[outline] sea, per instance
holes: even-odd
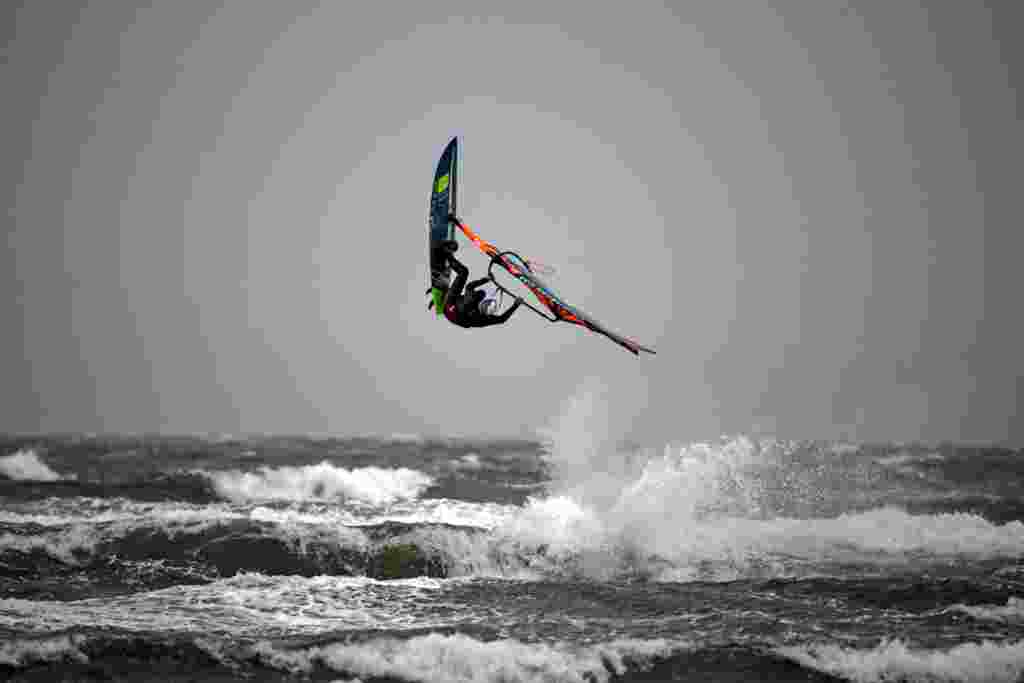
[[[739,434],[703,441],[644,444],[593,439],[587,419],[568,419],[528,437],[196,435],[7,435],[0,438],[0,679],[15,681],[623,682],[628,681],[1023,681],[1024,668],[1024,452],[998,446],[794,441]]]

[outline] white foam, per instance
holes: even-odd
[[[402,629],[416,627],[447,627],[473,617],[473,605],[444,604],[443,590],[452,581],[426,578],[382,581],[361,577],[318,576],[310,578],[294,576],[268,576],[257,573],[243,573],[227,579],[221,579],[205,585],[181,585],[146,592],[69,601],[7,599],[0,601],[0,628],[18,628],[30,623],[34,629],[53,631],[82,628],[112,628],[146,632],[187,631],[249,638],[320,634],[334,630],[365,629]],[[446,605],[444,610],[437,610],[439,602]]]
[[[58,532],[50,532],[42,534],[22,535],[6,533],[0,534],[0,550],[7,551],[11,550],[27,554],[36,551],[40,551],[67,564],[77,564],[81,555],[90,555],[105,537],[96,527],[89,525],[73,525]]]
[[[901,509],[887,508],[823,519],[748,519],[726,516],[704,517],[693,514],[692,502],[672,494],[669,486],[662,497],[644,485],[607,511],[581,502],[568,495],[532,500],[519,515],[511,518],[494,532],[511,555],[513,546],[544,548],[545,557],[559,565],[572,558],[580,572],[595,579],[609,578],[625,571],[640,571],[652,578],[673,581],[700,579],[730,580],[751,575],[786,575],[829,562],[858,563],[873,566],[955,558],[983,559],[1024,556],[1024,525],[1016,521],[1001,526],[971,514],[911,515]]]
[[[443,589],[445,581],[423,577],[401,580],[381,581],[363,577],[320,576],[309,578],[245,574],[191,591],[193,598],[163,599],[164,603],[185,613],[199,595],[204,605],[217,613],[228,614],[246,630],[265,632],[268,626],[286,633],[321,633],[331,630],[364,629],[398,629],[416,627],[439,627],[449,625],[457,618],[457,609],[446,615],[433,614],[425,605],[432,602],[430,595]]]
[[[835,455],[848,455],[858,453],[861,447],[861,444],[842,441],[838,442],[835,442],[829,445],[828,450]]]
[[[159,529],[170,538],[183,534],[198,534],[212,527],[238,519],[246,519],[247,515],[231,510],[225,506],[201,506],[179,503],[135,503],[118,499],[59,499],[53,503],[54,510],[48,514],[44,512],[47,502],[32,506],[32,512],[0,511],[0,522],[15,524],[33,524],[45,527],[43,531],[27,535],[0,533],[0,551],[12,550],[27,553],[38,550],[69,564],[76,564],[82,555],[92,555],[101,544],[115,541],[140,528]]]
[[[416,498],[433,483],[432,478],[421,472],[405,468],[391,469],[372,467],[349,469],[337,467],[325,461],[318,464],[298,467],[261,468],[257,471],[247,472],[235,470],[210,472],[202,471],[196,472],[210,479],[219,495],[236,502],[255,500],[355,500],[380,505],[399,500]]]
[[[1024,641],[1000,643],[989,641],[959,645],[948,650],[912,649],[900,640],[887,640],[870,649],[857,649],[828,644],[777,648],[777,653],[806,667],[859,682],[889,681],[926,682],[949,681],[959,683],[1016,683],[1024,673]]]
[[[906,465],[914,463],[942,462],[946,459],[942,454],[935,452],[931,452],[923,454],[914,454],[904,451],[895,454],[878,458],[876,462],[885,465]]]
[[[474,470],[479,470],[483,466],[477,453],[468,453],[460,458],[455,464],[455,467],[459,469]]]
[[[949,610],[965,613],[977,619],[1008,622],[1013,621],[1024,621],[1024,599],[1009,597],[1005,606],[994,605],[966,605],[960,604],[953,606]]]
[[[12,480],[48,482],[68,479],[72,480],[76,478],[73,474],[64,476],[54,471],[41,460],[35,451],[31,450],[20,450],[13,454],[0,457],[0,474]]]
[[[664,657],[681,648],[681,644],[663,640],[621,640],[582,648],[505,640],[483,642],[461,634],[448,635],[431,634],[404,640],[385,638],[351,644],[339,643],[300,650],[283,650],[264,642],[255,649],[265,664],[291,672],[310,672],[319,664],[349,675],[391,677],[428,683],[482,683],[495,680],[528,683],[533,682],[568,681],[606,683],[614,675],[625,674],[627,657],[637,669],[649,667],[655,659]]]
[[[15,524],[34,524],[46,527],[59,527],[81,523],[104,524],[135,521],[144,522],[154,521],[159,523],[168,522],[185,524],[216,520],[240,519],[246,516],[227,504],[202,505],[180,502],[139,502],[121,498],[76,498],[54,498],[20,505],[18,510],[0,510],[0,522]]]
[[[199,534],[215,526],[247,521],[265,524],[263,532],[292,546],[296,552],[306,554],[311,546],[369,550],[371,545],[364,530],[367,526],[393,521],[414,525],[409,531],[389,541],[415,543],[426,552],[443,557],[453,575],[470,575],[478,572],[487,576],[502,576],[502,572],[491,565],[491,539],[483,532],[518,514],[519,508],[510,505],[473,503],[443,499],[400,501],[390,505],[363,510],[326,503],[293,503],[285,507],[223,503],[202,505],[178,502],[141,503],[122,499],[94,499],[80,498],[39,501],[20,505],[18,510],[0,510],[0,522],[17,525],[28,524],[38,525],[44,528],[30,535],[0,534],[0,551],[11,550],[27,553],[38,549],[66,563],[74,563],[83,555],[92,555],[101,544],[114,542],[138,529],[158,530],[171,538],[184,534]]]
[[[39,662],[47,662],[68,659],[82,662],[87,661],[87,657],[82,653],[79,646],[85,641],[84,637],[73,635],[63,635],[54,637],[42,638],[25,638],[6,640],[0,640],[0,664],[17,667],[21,667]]]
[[[301,523],[315,525],[329,525],[366,526],[391,521],[412,524],[447,524],[459,526],[469,526],[487,529],[498,525],[516,512],[517,507],[493,503],[476,503],[447,499],[428,499],[430,500],[397,501],[385,507],[366,510],[334,507],[326,505],[319,509],[299,508],[275,508],[256,506],[249,514],[249,519],[279,523]]]
[[[94,555],[101,545],[116,542],[138,529],[157,529],[171,539],[184,534],[199,534],[211,528],[241,519],[251,519],[247,514],[230,514],[222,517],[212,514],[197,513],[178,519],[171,517],[157,517],[125,518],[115,522],[103,523],[74,523],[51,528],[44,532],[31,535],[22,535],[7,533],[0,534],[0,550],[26,553],[41,551],[68,564],[77,564],[82,558]],[[342,525],[292,523],[282,520],[265,531],[268,536],[274,537],[291,546],[296,553],[307,554],[312,543],[331,547],[364,550],[369,546],[366,536],[359,528]]]
[[[364,526],[393,521],[413,524],[428,523],[478,527],[488,529],[499,525],[519,510],[517,506],[495,503],[479,503],[442,498],[432,499],[399,500],[385,506],[353,505],[347,503],[344,507],[328,502],[292,502],[285,507],[264,505],[260,503],[228,503],[198,504],[174,501],[141,502],[120,498],[56,498],[17,504],[16,509],[0,509],[0,522],[12,524],[34,524],[51,527],[87,522],[95,524],[134,522],[141,524],[194,524],[202,522],[244,520],[291,524]]]

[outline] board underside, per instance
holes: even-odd
[[[455,244],[455,226],[448,217],[456,215],[457,167],[458,163],[458,138],[453,138],[445,149],[440,159],[434,176],[431,195],[429,219],[429,241],[430,287],[446,288],[450,285],[451,269],[447,263],[447,254],[452,251]]]

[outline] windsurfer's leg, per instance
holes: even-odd
[[[456,273],[456,277],[454,281],[451,285],[446,296],[445,305],[447,306],[452,303],[459,301],[467,281],[469,273],[468,268],[453,256],[449,254],[448,262],[452,268]]]

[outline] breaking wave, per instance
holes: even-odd
[[[67,660],[84,662],[89,659],[79,648],[87,639],[81,636],[69,634],[52,637],[29,639],[15,639],[0,641],[0,665],[19,668],[39,663]]]
[[[646,670],[658,659],[666,657],[681,646],[664,640],[622,640],[581,648],[572,648],[556,645],[522,643],[514,640],[481,641],[462,634],[432,634],[406,639],[383,638],[361,643],[337,643],[291,651],[263,643],[254,650],[265,665],[294,673],[309,673],[323,667],[345,674],[442,683],[500,681],[544,682],[553,681],[604,683],[631,670]]]
[[[521,558],[526,548],[536,548],[528,564],[543,571],[567,571],[602,580],[632,575],[663,581],[720,580],[828,575],[831,564],[843,575],[852,575],[859,565],[863,572],[873,574],[885,567],[947,561],[951,559],[978,560],[1024,556],[1024,526],[1019,521],[999,526],[973,515],[955,514],[913,516],[899,509],[884,509],[826,519],[790,519],[756,520],[732,518],[674,520],[673,509],[668,506],[662,515],[637,516],[634,510],[622,517],[607,516],[566,496],[533,501],[522,514],[499,529],[505,545],[516,547]]]
[[[243,570],[268,574],[381,575],[387,546],[404,546],[413,559],[401,571],[436,577],[478,576],[535,580],[583,578],[601,580],[637,579],[670,582],[812,577],[860,577],[1024,558],[1024,523],[1008,514],[998,517],[971,501],[990,500],[1010,514],[1002,496],[965,497],[936,508],[933,498],[916,497],[919,478],[908,479],[876,452],[843,444],[808,444],[737,437],[644,450],[623,447],[614,432],[608,392],[589,386],[571,398],[558,418],[543,432],[542,468],[518,451],[488,450],[486,444],[463,445],[441,455],[429,472],[457,471],[440,483],[424,472],[412,468],[343,467],[329,463],[222,470],[207,468],[169,474],[156,503],[128,499],[126,484],[108,491],[117,497],[73,496],[17,500],[0,513],[0,559],[28,569],[30,556],[48,558],[69,566],[109,555],[140,563],[167,559],[199,564],[197,572],[224,577]],[[461,500],[475,475],[497,491],[507,482],[495,463],[538,473],[540,495],[518,497],[515,503]],[[185,500],[166,500],[167,491],[177,491]],[[956,467],[978,466],[965,456]],[[39,490],[65,484],[23,486]],[[422,456],[406,461],[420,467]],[[66,485],[81,493],[79,482]]]
[[[984,620],[1011,622],[1024,621],[1024,599],[1013,597],[1009,597],[1005,606],[994,605],[954,605],[951,610],[967,614],[977,619]]]
[[[606,580],[634,577],[666,582],[828,576],[831,562],[840,576],[868,575],[903,566],[1024,556],[1024,526],[1019,522],[998,525],[968,514],[913,515],[893,507],[823,519],[751,519],[720,517],[674,519],[668,502],[661,515],[637,516],[635,510],[617,517],[564,495],[532,500],[526,507],[469,505],[445,500],[421,501],[408,509],[379,510],[364,519],[337,509],[317,509],[317,504],[281,507],[265,505],[239,509],[226,504],[215,506],[130,505],[124,510],[98,510],[93,517],[6,513],[0,516],[0,560],[30,569],[40,554],[68,566],[89,564],[108,556],[134,561],[160,560],[203,563],[225,577],[240,571],[286,574],[375,575],[388,545],[412,546],[417,560],[408,567],[418,575],[500,577],[522,579],[578,577]]]
[[[947,650],[936,650],[912,648],[900,640],[887,640],[870,649],[859,649],[830,644],[777,648],[776,653],[799,663],[805,667],[858,682],[889,681],[948,681],[960,683],[980,682],[991,683],[1016,683],[1024,673],[1024,641],[1001,643],[989,641],[963,644]]]
[[[490,681],[605,683],[632,672],[644,672],[687,648],[687,644],[663,640],[638,640],[624,639],[584,646],[526,643],[510,639],[484,641],[459,633],[433,633],[409,638],[381,637],[355,642],[331,642],[311,645],[258,642],[252,644],[232,643],[212,638],[164,638],[146,639],[124,635],[94,636],[68,635],[46,638],[18,638],[0,644],[0,673],[5,667],[11,673],[43,665],[68,675],[83,674],[109,660],[123,667],[127,661],[152,662],[150,672],[154,674],[191,671],[196,675],[253,677],[261,679],[276,671],[305,676],[360,676],[372,679],[451,683],[480,683]]]
[[[433,479],[424,473],[407,468],[391,469],[376,467],[348,469],[335,466],[325,461],[318,464],[298,467],[285,466],[276,468],[266,467],[250,472],[238,470],[199,472],[211,480],[217,493],[227,500],[238,502],[268,500],[306,501],[311,500],[349,500],[381,505],[400,500],[416,498],[433,483]]]
[[[0,475],[12,480],[21,481],[50,482],[75,479],[74,475],[64,476],[56,472],[46,465],[33,450],[22,450],[10,455],[0,457]]]
[[[568,401],[563,412],[544,433],[544,457],[551,475],[547,496],[531,498],[519,514],[494,531],[508,554],[538,549],[529,562],[533,567],[572,572],[599,579],[636,575],[666,581],[712,580],[828,574],[830,570],[876,573],[885,568],[962,560],[1024,557],[1024,524],[1017,520],[999,524],[969,512],[911,514],[905,507],[885,501],[890,474],[883,466],[846,451],[814,451],[793,443],[735,437],[714,442],[667,446],[660,452],[621,449],[607,425],[612,424],[606,390],[587,385]]]

